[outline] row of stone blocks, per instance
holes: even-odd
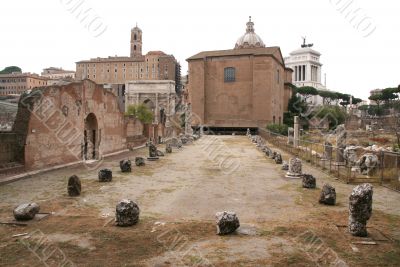
[[[35,203],[25,203],[18,206],[13,210],[14,218],[17,220],[29,220],[33,219],[40,209],[39,205]],[[82,190],[81,182],[78,176],[74,175],[68,179],[68,183],[67,187],[68,195],[72,197],[76,197],[80,195]],[[192,136],[181,136],[178,138],[176,138],[176,142],[178,142],[174,145],[178,148],[181,148],[183,144],[187,144],[200,138],[197,134]],[[101,169],[98,173],[99,182],[112,182],[112,170],[108,169]],[[133,201],[133,204],[128,201],[123,200],[117,206],[117,215],[119,210],[125,210],[125,208],[136,207],[137,209],[137,217],[139,213],[139,209]],[[120,166],[121,172],[132,172],[132,162],[129,160],[123,160],[119,162]],[[164,156],[164,153],[158,150],[155,145],[150,142],[147,146],[149,146],[149,154],[151,159],[152,153],[158,158],[160,156]],[[145,159],[142,157],[135,157],[135,166],[145,166]],[[166,153],[172,153],[172,144],[167,144],[165,149]],[[135,214],[136,212],[131,212],[131,214]],[[133,218],[131,221],[135,221]]]
[[[349,232],[355,236],[367,236],[367,228],[366,226],[372,212],[372,203],[373,187],[369,184],[363,184],[354,188],[349,198]],[[265,145],[261,137],[257,136],[251,136],[249,129],[247,135],[269,158],[276,160],[274,161],[278,164],[283,164],[281,169],[287,171],[286,176],[288,178],[301,178],[303,188],[314,189],[316,188],[316,180],[314,176],[310,174],[302,174],[302,163],[300,159],[296,157],[289,160],[289,165],[284,160],[282,163],[282,156],[277,152],[273,151]],[[336,190],[331,184],[324,184],[320,194],[319,203],[327,205],[336,205]]]

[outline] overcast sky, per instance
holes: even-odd
[[[137,23],[143,31],[143,52],[154,50],[161,50],[176,57],[182,63],[182,74],[186,74],[187,66],[185,59],[201,51],[229,49],[233,48],[237,39],[245,32],[245,24],[251,14],[255,25],[256,32],[267,46],[280,46],[284,57],[301,46],[301,36],[307,36],[307,41],[314,44],[314,49],[322,53],[321,60],[323,64],[322,73],[327,73],[327,88],[334,90],[344,92],[366,99],[371,89],[391,87],[400,85],[400,72],[399,68],[400,54],[400,21],[399,16],[400,2],[395,0],[369,1],[353,0],[297,0],[264,1],[208,0],[199,1],[183,0],[155,1],[141,1],[47,0],[35,1],[23,0],[13,0],[2,3],[0,11],[1,32],[0,37],[0,69],[10,65],[20,66],[24,72],[33,72],[40,73],[43,68],[52,66],[75,70],[75,62],[93,57],[128,56],[130,47],[130,30]]]

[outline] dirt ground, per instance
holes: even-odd
[[[142,149],[108,159],[100,166],[113,169],[113,181],[109,183],[98,183],[97,170],[90,170],[83,166],[72,167],[38,175],[0,187],[0,222],[12,221],[12,209],[20,203],[34,201],[41,205],[41,212],[53,213],[49,217],[31,222],[26,226],[0,225],[0,266],[330,266],[400,266],[400,194],[378,186],[374,186],[373,214],[368,224],[370,234],[368,238],[355,238],[346,233],[348,197],[354,185],[348,185],[334,179],[304,164],[302,172],[311,173],[317,178],[317,190],[302,189],[300,180],[284,178],[285,172],[259,150],[244,136],[206,136],[194,143],[152,162],[147,161],[144,167],[134,167],[132,173],[124,174],[119,171],[119,160],[128,158],[134,161],[135,156],[147,156],[147,149]],[[117,202],[125,197],[137,202],[141,209],[140,222],[132,227],[122,228],[114,226],[114,213]],[[215,212],[225,210],[235,211],[239,217],[241,225],[236,234],[217,237],[214,219]],[[326,181],[335,186],[337,194],[337,206],[325,206],[318,204],[320,189]],[[73,173],[81,177],[83,192],[80,197],[72,198],[67,195],[67,180]],[[373,241],[376,245],[353,244],[360,241]],[[232,163],[228,169],[221,161],[228,158]],[[283,153],[284,161],[290,157]],[[12,237],[17,234],[27,234],[19,237]]]

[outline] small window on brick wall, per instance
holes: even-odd
[[[224,82],[235,82],[235,68],[231,67],[228,67],[224,69]]]

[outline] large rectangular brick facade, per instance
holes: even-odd
[[[285,83],[291,82],[290,75],[286,74],[292,70],[285,68],[279,47],[266,48],[231,50],[204,52],[198,54],[188,59],[189,65],[189,95],[193,111],[197,120],[193,124],[201,124],[213,127],[264,127],[269,123],[282,123],[284,112],[287,108],[287,102],[290,95],[285,89]],[[225,68],[233,68],[235,72],[235,80],[231,82],[225,82]]]

